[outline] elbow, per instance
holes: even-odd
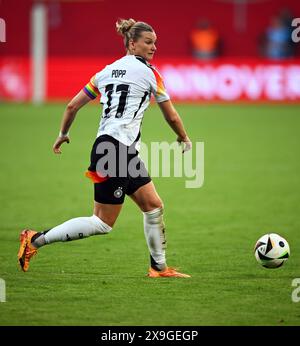
[[[78,109],[77,105],[71,102],[67,105],[66,109],[68,112],[73,114],[77,112],[79,108]]]
[[[177,124],[180,120],[178,113],[174,110],[175,111],[166,112],[165,111],[164,116],[166,120],[169,124]]]
[[[170,124],[176,124],[178,121],[178,117],[176,116],[174,117],[169,117],[167,118],[167,122]]]

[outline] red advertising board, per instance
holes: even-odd
[[[200,63],[188,61],[183,61],[176,63],[172,63],[164,62],[159,64],[161,73],[164,77],[167,90],[173,99],[187,101],[239,101],[243,100],[248,101],[300,101],[300,61],[280,61],[276,62],[255,60],[233,60],[226,62],[222,61],[211,63]]]
[[[271,102],[300,102],[300,60],[278,61],[254,60],[221,60],[210,62],[201,62],[191,59],[157,59],[154,63],[163,75],[166,87],[172,99],[176,101],[197,102],[235,102],[239,101],[254,102],[266,101]],[[49,58],[47,62],[46,75],[46,100],[50,101],[62,99],[68,99],[75,95],[89,80],[91,76],[113,61],[113,59],[81,58]],[[31,94],[30,60],[25,58],[0,58],[0,100],[6,100],[23,101],[30,100]]]
[[[17,101],[22,101],[29,100],[31,95],[31,88],[30,67],[30,63],[29,59],[25,58],[21,58],[15,57],[14,58],[6,57],[4,58],[0,57],[0,103],[2,100]]]

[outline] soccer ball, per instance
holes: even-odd
[[[274,233],[264,235],[256,242],[254,250],[256,260],[265,268],[277,268],[283,265],[285,261],[289,258],[290,254],[290,250],[288,242],[284,238],[279,235]]]

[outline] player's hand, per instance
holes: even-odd
[[[179,136],[177,138],[177,142],[182,145],[182,153],[183,153],[191,149],[192,147],[192,143],[188,136],[187,136],[183,138]]]
[[[61,136],[57,137],[57,138],[53,146],[53,152],[56,154],[61,154],[61,148],[60,150],[61,145],[65,142],[70,143],[70,139],[68,135],[65,135]]]

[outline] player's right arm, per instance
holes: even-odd
[[[69,143],[70,139],[68,133],[71,126],[74,120],[79,109],[81,108],[90,101],[98,96],[99,92],[94,83],[95,77],[93,77],[87,85],[69,102],[64,112],[61,124],[59,136],[57,138],[53,146],[53,150],[55,154],[61,154],[61,145],[65,142]]]

